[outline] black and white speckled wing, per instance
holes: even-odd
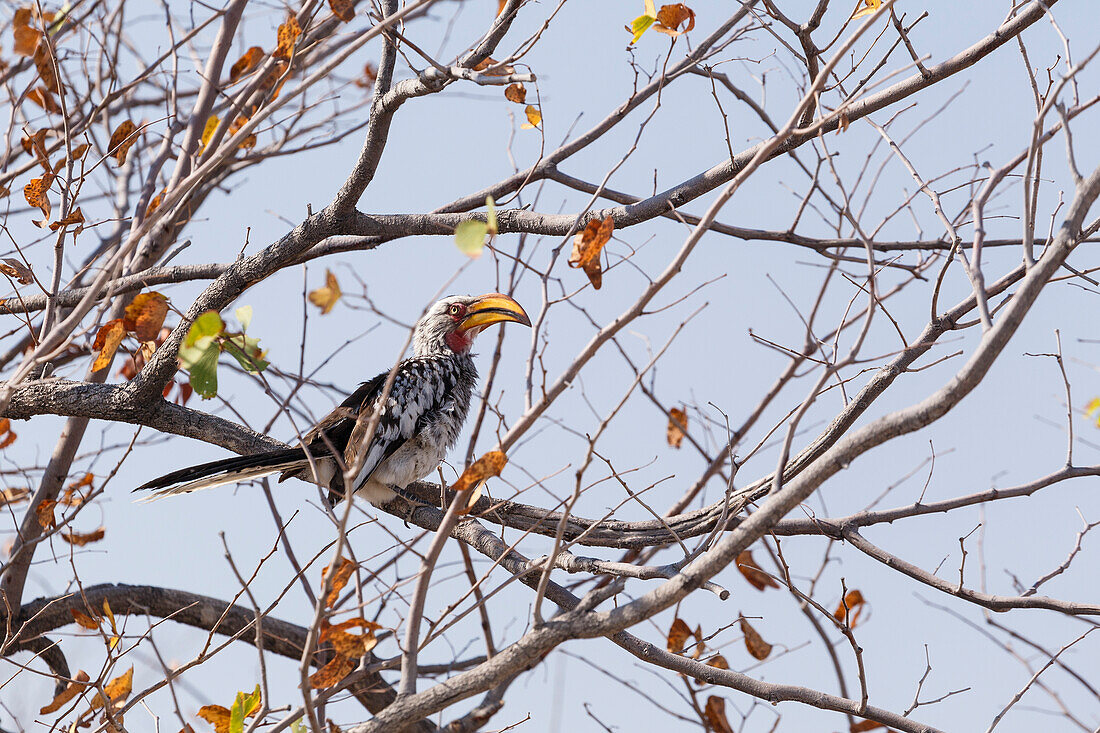
[[[412,358],[402,363],[394,377],[394,382],[383,406],[381,396],[387,373],[376,376],[377,387],[365,395],[357,408],[354,426],[346,443],[344,458],[346,465],[353,465],[362,454],[362,463],[354,484],[356,491],[403,447],[432,452],[422,462],[437,464],[456,438],[465,419],[471,393],[476,380],[476,373],[468,359],[444,358]],[[407,482],[422,477],[425,473],[416,474],[417,456],[409,456],[409,471],[393,470],[386,471],[386,479],[403,488]],[[377,426],[368,446],[364,444],[371,419],[376,412],[380,412]],[[330,500],[340,498],[330,493]],[[409,443],[419,438],[415,446]]]

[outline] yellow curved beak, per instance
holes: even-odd
[[[464,332],[474,329],[481,329],[493,324],[501,322],[514,322],[531,327],[531,322],[524,310],[515,300],[508,296],[500,293],[490,293],[479,297],[469,306],[467,312],[458,330]]]

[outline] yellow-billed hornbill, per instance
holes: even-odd
[[[297,447],[226,459],[174,471],[137,488],[152,491],[149,500],[281,473],[281,480],[295,476],[328,487],[330,502],[335,503],[344,497],[344,467],[359,465],[351,492],[377,505],[388,501],[408,485],[434,471],[458,438],[476,386],[477,373],[470,351],[474,338],[488,326],[504,321],[532,325],[522,307],[508,295],[492,293],[480,296],[450,296],[435,303],[416,324],[413,340],[415,355],[398,364],[392,386],[384,405],[380,401],[389,370],[360,385],[346,400],[312,428]],[[369,444],[364,444],[372,415],[381,413]]]

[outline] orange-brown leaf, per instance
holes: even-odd
[[[219,705],[208,705],[200,708],[198,712],[198,716],[211,723],[215,729],[215,733],[228,733],[231,715],[228,709]]]
[[[522,83],[517,82],[508,86],[505,90],[505,96],[507,100],[519,104],[525,104],[526,100],[526,89]]]
[[[373,63],[368,61],[364,66],[363,75],[354,82],[357,87],[364,88],[372,88],[377,78],[377,69]]]
[[[864,720],[858,723],[854,723],[850,726],[849,733],[862,733],[880,728],[886,728],[885,724],[870,720]]]
[[[457,492],[473,488],[490,477],[499,476],[507,462],[507,457],[503,452],[494,450],[483,455],[470,465],[454,483],[451,488]]]
[[[336,277],[331,271],[326,269],[326,282],[325,286],[309,292],[308,297],[311,303],[312,303],[321,309],[321,314],[325,315],[332,311],[335,305],[339,300],[342,294],[339,284]]]
[[[680,448],[683,439],[686,431],[687,421],[687,415],[684,410],[677,408],[671,408],[669,412],[667,431],[667,441],[669,445],[675,448]]]
[[[758,590],[762,591],[766,588],[778,588],[779,586],[771,577],[760,568],[753,558],[751,550],[746,549],[740,552],[737,558],[736,562],[738,569],[749,583]]]
[[[707,724],[708,730],[717,733],[733,733],[732,728],[726,716],[724,698],[716,696],[709,696],[704,709],[704,715]]]
[[[33,103],[51,113],[59,114],[63,111],[61,107],[47,88],[43,86],[34,88],[27,93],[27,99]]]
[[[60,83],[57,76],[53,54],[48,43],[44,42],[40,42],[34,52],[33,57],[33,61],[35,65],[43,84],[48,91],[55,93],[61,93]]]
[[[155,196],[153,198],[150,202],[146,210],[146,218],[152,215],[159,207],[167,190],[163,190]]]
[[[277,98],[282,85],[286,81],[283,77],[288,68],[288,64],[284,61],[278,61],[264,76],[259,85],[260,88],[265,91],[272,90],[272,99]]]
[[[721,655],[716,655],[707,661],[707,665],[720,670],[729,670],[730,668],[727,660]]]
[[[76,225],[76,233],[78,234],[83,230],[85,221],[81,208],[82,207],[78,207],[68,215],[57,221],[50,224],[49,228],[54,231],[67,226]]]
[[[20,284],[29,284],[34,281],[33,273],[29,267],[21,261],[15,258],[4,258],[0,263],[0,272],[13,278]]]
[[[154,340],[162,328],[168,309],[168,299],[162,294],[155,291],[138,294],[126,308],[124,313],[123,324],[126,330],[133,332],[139,341],[146,342]]]
[[[80,626],[87,629],[95,630],[99,628],[99,623],[97,618],[89,615],[78,609],[71,609],[70,612],[75,622]]]
[[[0,506],[19,503],[29,498],[31,492],[27,487],[17,487],[15,488],[8,488],[0,489]]]
[[[331,589],[329,593],[326,597],[325,606],[330,607],[336,603],[342,590],[347,584],[356,566],[350,559],[342,558],[333,575]],[[326,566],[323,571],[323,575],[328,573],[328,567]]]
[[[310,686],[314,689],[322,689],[334,686],[350,673],[355,667],[354,663],[346,657],[337,654],[329,662],[309,678]]]
[[[847,592],[843,599],[838,605],[834,612],[834,616],[838,622],[844,623],[846,621],[849,626],[854,628],[858,622],[865,606],[865,600],[861,592],[857,588]]]
[[[11,423],[9,418],[0,418],[0,448],[5,448],[11,445],[15,440],[17,436],[11,429]]]
[[[686,641],[693,633],[686,623],[681,618],[676,617],[673,622],[668,633],[666,643],[668,651],[674,654],[679,654],[683,651]]]
[[[126,332],[122,319],[113,319],[102,326],[95,337],[93,348],[98,354],[92,366],[92,371],[98,371],[108,366],[111,362]]]
[[[33,19],[31,7],[24,7],[16,10],[13,19],[14,53],[21,56],[33,56],[42,36],[41,32],[36,28],[30,25]]]
[[[134,123],[129,120],[124,120],[115,130],[112,134],[109,142],[108,151],[108,155],[115,157],[118,167],[124,164],[130,147],[136,142],[137,135],[135,135],[136,127]]]
[[[290,59],[297,40],[301,33],[301,29],[296,16],[290,13],[286,22],[280,25],[277,32],[277,37],[278,41],[276,50],[272,54],[275,59]]]
[[[54,514],[54,509],[57,502],[53,500],[46,499],[39,502],[35,509],[37,520],[41,528],[46,529],[55,526],[56,522]]]
[[[740,617],[740,627],[745,639],[745,644],[748,651],[756,660],[765,660],[770,654],[772,650],[772,645],[763,640],[761,636],[751,625],[746,618]]]
[[[56,695],[50,703],[40,709],[40,714],[45,715],[50,714],[58,710],[70,701],[86,688],[90,679],[87,673],[80,669],[73,681],[68,684],[66,688]]]
[[[359,618],[354,618],[335,625],[326,625],[320,635],[320,641],[331,643],[337,654],[353,659],[361,657],[368,653],[377,643],[374,631],[381,629],[381,625]],[[366,632],[359,634],[354,634],[347,631],[352,628],[365,628]]]
[[[62,539],[69,543],[79,547],[90,543],[99,541],[103,539],[105,535],[105,527],[101,527],[89,533],[80,533],[74,532],[61,534]]]
[[[134,670],[132,666],[127,672],[113,679],[104,686],[105,698],[103,694],[96,695],[91,702],[90,710],[94,710],[102,707],[109,702],[113,704],[126,699],[132,693],[133,672]]]
[[[37,208],[41,210],[46,220],[48,220],[50,215],[51,207],[48,197],[48,191],[54,177],[50,172],[41,177],[33,179],[24,187],[24,195],[27,202],[30,206]]]
[[[657,12],[657,21],[653,26],[653,30],[675,37],[692,30],[695,25],[695,12],[687,6],[681,3],[662,6]],[[679,27],[686,23],[684,29]]]
[[[230,70],[230,83],[234,83],[241,77],[251,71],[261,63],[265,55],[263,49],[258,46],[252,46],[232,66]]]
[[[329,0],[330,7],[334,15],[344,22],[349,22],[354,19],[355,13],[353,3],[349,0]]]
[[[569,266],[583,268],[593,287],[598,290],[602,284],[601,251],[609,240],[614,229],[614,220],[610,216],[602,220],[594,219],[588,222],[584,229],[575,236],[573,248],[569,261]]]

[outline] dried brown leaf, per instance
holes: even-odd
[[[372,88],[377,78],[377,68],[373,63],[368,61],[364,65],[363,75],[354,82],[357,87],[364,88]]]
[[[102,326],[98,332],[93,343],[93,350],[98,353],[92,367],[92,371],[98,371],[108,366],[111,362],[113,357],[125,335],[126,330],[122,319],[113,319]]]
[[[142,342],[149,342],[154,340],[162,328],[168,309],[168,298],[155,290],[137,295],[134,299],[126,308],[124,313],[123,324],[126,330],[134,333],[138,340]]]
[[[508,86],[505,90],[505,96],[507,100],[519,104],[525,104],[526,100],[526,89],[522,83],[517,82]]]
[[[324,689],[336,685],[354,669],[355,665],[352,661],[340,654],[336,654],[329,662],[309,678],[310,686],[314,689]]]
[[[492,477],[499,475],[508,461],[506,455],[500,451],[490,451],[479,458],[467,468],[451,487],[456,492],[470,489]]]
[[[56,695],[50,703],[40,709],[40,714],[45,715],[50,714],[58,710],[70,701],[86,688],[90,679],[87,673],[80,669],[73,681],[68,684],[65,689]]]
[[[90,705],[90,710],[95,710],[107,704],[108,702],[113,704],[124,700],[132,693],[133,672],[134,670],[132,666],[127,672],[113,679],[104,686],[105,698],[102,693],[93,698]]]
[[[29,284],[33,282],[33,273],[29,267],[19,259],[13,258],[4,258],[0,263],[0,272],[13,278],[20,284]]]
[[[329,4],[333,14],[345,23],[353,20],[355,15],[354,4],[349,0],[329,0]]]
[[[230,70],[230,83],[234,83],[244,75],[256,68],[262,61],[265,55],[263,49],[258,46],[253,46],[248,49],[232,66]]]
[[[0,489],[0,506],[19,503],[28,499],[31,493],[28,487],[15,487]]]
[[[686,641],[692,634],[690,627],[681,618],[676,617],[673,622],[668,633],[666,642],[667,650],[674,654],[682,654]]]
[[[71,609],[70,612],[75,622],[80,626],[87,629],[95,630],[99,628],[98,618],[85,613],[78,609]]]
[[[289,14],[286,22],[280,25],[277,32],[277,48],[272,54],[275,59],[289,59],[293,52],[297,40],[301,33],[301,29],[298,21],[295,15]]]
[[[681,3],[662,6],[657,12],[657,21],[653,26],[653,30],[675,37],[691,31],[695,25],[695,12],[687,6]],[[686,23],[684,29],[679,27]]]
[[[847,592],[843,599],[838,605],[834,612],[834,616],[838,622],[847,623],[849,627],[854,628],[858,622],[865,606],[866,602],[860,590],[854,589]]]
[[[41,528],[48,529],[56,525],[56,520],[54,514],[54,509],[57,502],[53,500],[46,499],[39,502],[35,508],[36,518]]]
[[[744,635],[746,647],[751,656],[758,660],[764,660],[769,656],[772,650],[772,645],[763,640],[761,636],[751,625],[746,618],[741,617],[739,621],[741,630]]]
[[[709,730],[715,733],[733,733],[732,728],[726,716],[724,698],[716,696],[709,696],[704,709],[704,716]]]
[[[52,231],[56,231],[61,228],[69,226],[76,225],[76,235],[83,231],[85,220],[80,206],[61,219],[50,224],[49,227]]]
[[[37,46],[33,55],[33,61],[44,86],[49,92],[60,94],[61,90],[60,84],[56,72],[54,56],[50,47],[49,43],[42,41]]]
[[[215,733],[228,733],[230,721],[230,710],[220,705],[208,705],[200,708],[197,715],[213,725],[215,729]]]
[[[36,50],[42,35],[40,31],[31,25],[33,18],[32,9],[28,7],[16,9],[13,19],[14,53],[21,56],[33,56]]]
[[[336,603],[342,590],[347,584],[356,566],[350,559],[342,558],[333,575],[331,589],[325,600],[326,607],[330,607]],[[328,567],[326,566],[323,571],[323,575],[328,573]]]
[[[858,723],[854,723],[850,726],[849,733],[862,733],[880,728],[886,728],[885,724],[870,720],[864,720]]]
[[[62,533],[61,536],[63,540],[71,544],[79,547],[90,543],[99,541],[103,539],[105,535],[105,527],[101,527],[89,533],[79,533],[75,532],[69,533]]]
[[[680,448],[686,431],[687,423],[687,415],[684,410],[677,408],[670,408],[667,429],[667,441],[669,445],[675,448]]]
[[[61,106],[46,87],[43,86],[34,88],[27,92],[27,99],[33,103],[51,113],[58,114],[62,112]]]
[[[602,220],[594,219],[588,222],[584,229],[575,236],[573,248],[569,261],[569,266],[583,268],[592,285],[596,289],[600,289],[602,282],[602,270],[600,254],[603,248],[610,239],[614,228],[614,220],[610,216]]]
[[[320,641],[331,643],[336,653],[351,659],[359,658],[367,654],[378,643],[373,631],[382,629],[380,625],[361,618],[354,618],[335,625],[326,625],[320,635]],[[355,634],[347,632],[352,628],[361,628],[366,629],[365,633]]]
[[[50,217],[51,206],[48,197],[49,188],[54,178],[52,172],[46,174],[39,178],[32,179],[24,188],[24,193],[25,199],[30,206],[37,208],[41,210],[46,221]]]
[[[779,586],[771,577],[760,568],[753,558],[751,550],[746,549],[740,552],[737,558],[736,562],[738,569],[749,583],[758,590],[762,591],[766,588],[778,588]]]
[[[135,124],[129,120],[125,120],[117,127],[111,136],[108,147],[108,155],[115,158],[118,166],[122,166],[125,162],[129,150],[136,141],[137,137]]]

